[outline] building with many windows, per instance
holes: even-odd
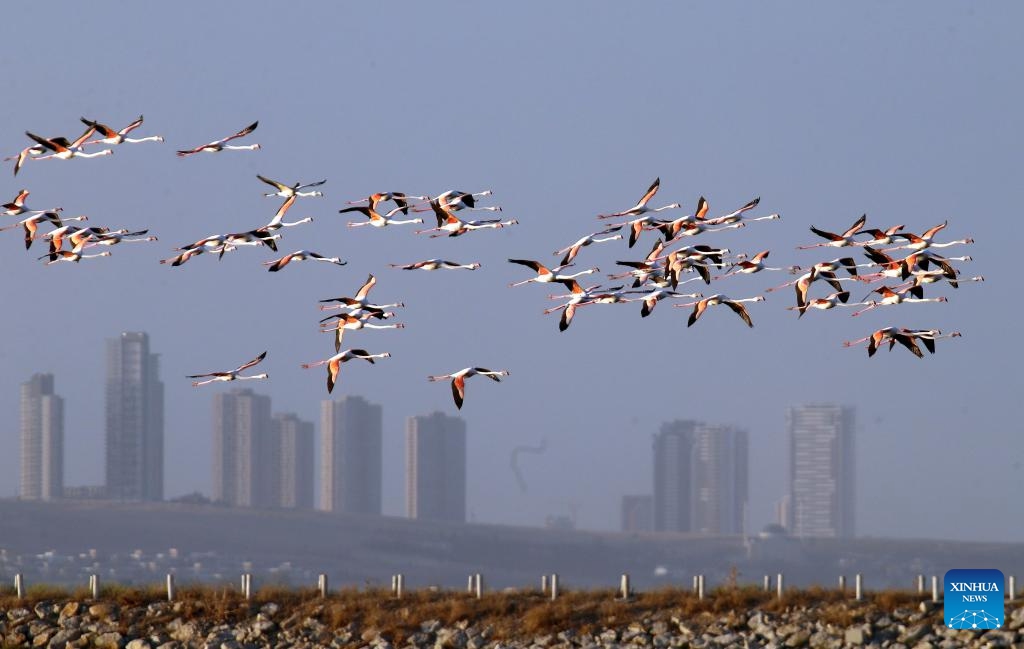
[[[164,474],[164,387],[159,378],[159,356],[150,352],[149,336],[142,332],[125,332],[116,338],[107,340],[106,415],[106,440],[105,467],[107,496],[112,499],[134,501],[157,501],[163,499]]]
[[[54,393],[54,378],[52,374],[36,374],[21,385],[20,405],[21,469],[19,496],[23,499],[36,500],[49,500],[61,498],[63,494],[64,407],[62,398]]]
[[[853,407],[830,404],[809,404],[790,407],[787,412],[787,425],[790,441],[790,496],[788,504],[789,530],[793,536],[834,537],[853,537],[855,532],[854,521],[855,489],[854,435],[855,411]]]
[[[438,411],[426,416],[414,416],[407,419],[406,440],[406,505],[408,518],[457,522],[466,522],[466,425],[463,419],[446,415]]]

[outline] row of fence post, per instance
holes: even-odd
[[[558,573],[541,576],[541,592],[554,600],[559,594]],[[480,573],[469,574],[466,591],[478,599],[483,595],[483,579]],[[706,596],[705,577],[702,573],[692,576],[693,591],[701,601]],[[404,589],[404,574],[392,574],[391,595],[401,599]],[[632,594],[629,574],[622,573],[617,598],[628,599]],[[252,599],[252,573],[242,573],[241,578],[241,593],[246,600]],[[100,577],[96,574],[89,575],[88,588],[92,599],[96,600],[100,599]],[[23,574],[14,574],[14,588],[17,599],[25,599],[26,587]],[[938,576],[932,575],[931,580],[931,601],[941,602],[942,594]],[[863,580],[862,575],[858,573],[854,577],[854,600],[859,601],[864,599]],[[166,579],[166,592],[168,601],[174,601],[176,596],[175,579],[174,574],[167,574]],[[325,599],[328,595],[328,576],[322,573],[318,577],[317,591],[320,597]],[[1008,601],[1015,601],[1016,593],[1016,582],[1014,574],[1007,577],[1006,594]],[[775,578],[776,594],[780,600],[784,595],[784,573],[778,573]],[[919,573],[916,578],[916,589],[918,594],[925,594],[925,575]],[[772,589],[772,576],[766,574],[763,578],[763,590],[769,593]],[[838,579],[838,590],[846,592],[846,575],[840,575]]]

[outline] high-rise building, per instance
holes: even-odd
[[[312,422],[301,420],[297,415],[289,413],[283,414],[273,415],[272,426],[273,443],[279,447],[279,469],[276,473],[279,477],[279,484],[274,491],[278,496],[278,505],[282,507],[312,509],[314,504],[314,426]]]
[[[357,396],[345,396],[338,400],[323,401],[321,405],[322,468],[321,477],[321,509],[332,512],[381,515],[382,511],[382,407]]]
[[[692,461],[692,491],[691,530],[702,534],[741,534],[745,532],[744,521],[748,499],[748,436],[746,431],[731,426],[704,424],[697,425],[693,434]]]
[[[698,422],[687,420],[678,420],[663,423],[653,442],[654,462],[654,490],[653,494],[654,510],[654,530],[659,531],[688,532],[691,528],[692,469],[691,462],[691,451]]]
[[[54,393],[54,378],[52,374],[36,374],[21,385],[20,413],[21,417],[21,475],[20,498],[34,500],[49,500],[61,498],[63,491],[63,400]]]
[[[407,420],[406,441],[406,486],[407,514],[408,518],[462,522],[466,522],[466,425],[463,419],[446,415],[440,412],[435,412],[429,415],[411,417]]]
[[[275,487],[280,485],[279,449],[274,448],[271,430],[271,399],[267,396],[255,394],[251,389],[237,389],[229,392],[216,394],[213,399],[213,500],[234,506],[247,507],[272,507],[279,504],[279,498],[275,499]]]
[[[854,466],[854,407],[829,404],[810,404],[790,407],[787,412],[787,423],[790,439],[790,474],[789,531],[794,536],[835,537],[850,537],[854,535]]]
[[[654,511],[653,496],[649,494],[641,495],[623,495],[621,503],[621,531],[626,532],[648,532],[654,530]]]
[[[148,334],[140,332],[124,332],[117,338],[107,340],[106,420],[106,485],[108,497],[113,499],[154,501],[163,499],[163,485],[164,389],[159,377],[159,362],[157,354],[150,353]]]

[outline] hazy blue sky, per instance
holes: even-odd
[[[32,205],[63,205],[65,215],[89,214],[91,225],[150,229],[159,242],[117,246],[112,258],[46,267],[23,250],[18,232],[0,232],[3,316],[0,323],[0,494],[16,493],[18,465],[18,385],[34,372],[51,371],[66,402],[67,483],[102,482],[104,340],[126,330],[149,331],[166,386],[166,494],[210,490],[210,398],[228,385],[193,389],[183,375],[234,366],[266,349],[271,381],[247,385],[272,396],[274,408],[317,421],[325,374],[298,365],[334,353],[329,336],[317,333],[317,299],[352,293],[371,271],[379,275],[374,299],[405,302],[403,331],[350,332],[350,344],[393,355],[375,366],[348,364],[334,395],[358,394],[385,406],[385,513],[404,513],[404,421],[408,415],[455,410],[447,385],[429,384],[424,377],[474,364],[512,370],[502,385],[473,379],[462,415],[469,422],[469,509],[479,521],[535,524],[576,504],[581,528],[617,529],[621,494],[651,491],[651,436],[664,419],[693,418],[744,426],[751,439],[751,524],[770,522],[773,502],[786,491],[786,405],[829,400],[858,406],[858,529],[865,534],[1024,541],[1021,417],[1014,246],[1020,235],[1022,8],[1014,3],[372,3],[284,4],[225,2],[168,5],[20,3],[7,8],[0,57],[6,88],[2,154],[13,154],[27,143],[23,131],[77,136],[82,115],[120,127],[144,113],[141,135],[163,134],[166,144],[121,145],[113,156],[93,160],[29,162],[17,178],[0,172],[0,198],[30,188]],[[569,331],[558,333],[556,316],[543,316],[549,286],[506,287],[529,274],[506,257],[555,260],[551,252],[600,227],[593,215],[631,206],[656,175],[663,180],[656,204],[680,201],[688,211],[702,194],[721,215],[760,195],[759,215],[778,211],[784,218],[695,240],[750,253],[770,248],[772,265],[809,264],[838,254],[793,249],[816,240],[807,225],[840,231],[866,211],[870,225],[904,224],[916,233],[949,218],[942,240],[974,236],[965,275],[985,274],[987,283],[932,290],[950,302],[885,308],[851,319],[848,312],[813,312],[797,322],[788,290],[750,307],[754,330],[722,308],[687,330],[685,311],[663,305],[642,321],[638,305],[584,308]],[[425,239],[404,228],[347,230],[342,202],[386,190],[434,194],[451,188],[494,191],[493,202],[520,226],[452,239]],[[327,179],[326,198],[299,201],[288,217],[313,216],[313,224],[285,230],[284,250],[306,247],[349,260],[345,268],[306,262],[269,275],[261,265],[270,251],[245,249],[221,261],[202,256],[177,269],[157,264],[172,248],[214,233],[251,229],[268,221],[280,201],[263,198],[256,172],[286,181]],[[840,343],[886,325],[961,330],[963,339],[940,341],[938,353],[920,361],[901,349],[871,358]],[[176,158],[173,153],[229,134],[258,119],[260,151]],[[577,268],[643,256],[655,236],[648,232],[633,253],[620,241],[584,250]],[[409,273],[386,266],[433,257],[484,264],[477,272]],[[790,277],[765,273],[702,288],[747,298]],[[510,449],[548,439],[546,454],[521,458],[531,490],[522,494],[509,467]]]

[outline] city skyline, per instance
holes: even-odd
[[[380,480],[383,470],[382,407],[355,395],[321,401],[320,457],[314,453],[316,426],[292,413],[271,413],[271,398],[244,387],[211,395],[213,438],[211,457],[213,468],[211,500],[242,507],[300,507],[383,515]],[[678,419],[662,423],[653,438],[652,494],[621,495],[620,527],[625,531],[682,531],[709,534],[739,534],[746,529],[748,469],[747,432],[730,425]],[[840,480],[833,448],[840,448],[845,458],[854,456],[852,408],[832,404],[788,406],[785,412],[791,442],[790,487],[775,505],[796,517],[797,492],[838,503],[836,493],[845,494],[842,506],[836,504],[822,513],[805,503],[803,517],[792,518],[784,526],[800,535],[848,535],[852,529],[852,464],[847,459]],[[420,465],[449,466],[448,454],[464,467],[452,478],[463,487],[450,490],[438,485],[429,505],[444,516],[466,517],[465,422],[436,411],[430,415],[408,417],[405,436],[405,515],[413,518],[422,507],[416,486]],[[23,403],[53,391],[54,375],[38,374],[22,385]],[[96,497],[90,486],[67,489],[79,497]],[[444,503],[447,492],[462,493],[461,506]],[[444,432],[454,425],[455,441],[445,453]],[[127,333],[129,342],[142,343],[144,332]],[[426,430],[428,452],[419,451],[421,432]],[[320,482],[320,499],[313,498],[313,483]],[[23,448],[21,481],[25,481],[26,454]],[[824,519],[835,532],[821,531]],[[138,345],[136,356],[141,359],[145,346]],[[819,480],[807,487],[808,476]],[[319,467],[319,477],[310,468]],[[805,519],[820,523],[799,523]]]

